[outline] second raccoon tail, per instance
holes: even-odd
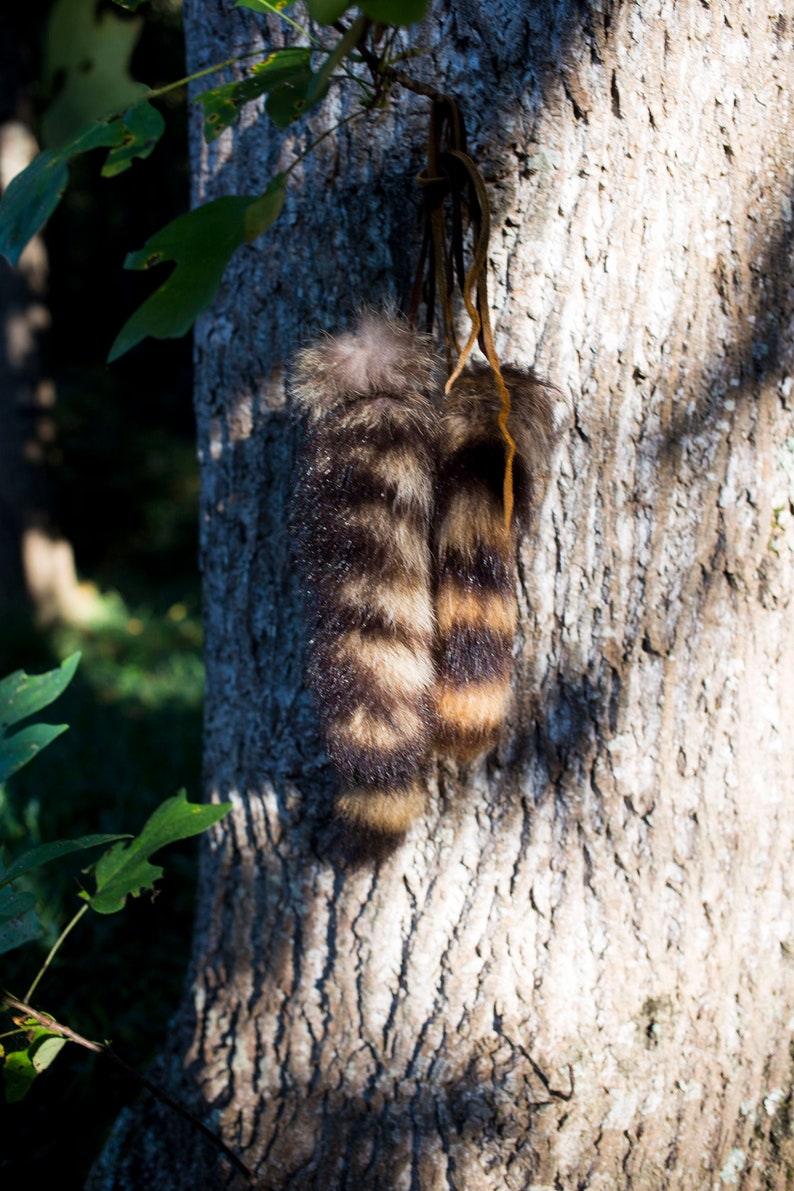
[[[433,645],[435,632],[429,536],[434,497],[438,418],[426,395],[435,377],[436,356],[430,342],[397,320],[369,314],[362,318],[353,332],[320,342],[297,356],[292,396],[310,419],[295,514],[303,566],[314,596],[314,627],[307,676],[316,697],[328,751],[344,787],[335,805],[338,816],[386,837],[400,835],[424,809],[424,768],[432,737]]]
[[[440,427],[439,470],[434,550],[437,629],[435,707],[437,750],[465,762],[495,747],[510,704],[513,643],[517,627],[516,548],[517,530],[527,524],[532,505],[547,477],[549,460],[558,429],[554,413],[560,394],[532,373],[504,367],[502,373],[512,398],[508,428],[516,447],[513,465],[514,516],[509,527],[505,519],[504,488],[507,446],[499,424],[501,404],[489,369],[471,370],[461,375],[444,404]]]

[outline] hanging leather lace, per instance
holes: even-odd
[[[445,344],[448,378],[444,391],[448,394],[464,368],[476,341],[490,364],[501,403],[499,424],[506,446],[503,498],[506,525],[509,529],[513,511],[513,464],[516,447],[507,425],[511,407],[509,392],[503,378],[491,328],[487,288],[490,212],[486,186],[480,170],[467,151],[465,127],[458,105],[450,96],[438,95],[432,101],[428,138],[427,165],[417,178],[425,204],[425,228],[419,264],[408,310],[409,321],[415,327],[423,299],[426,311],[426,331],[432,332],[437,305]],[[461,348],[455,330],[454,303],[456,283],[471,325],[465,342]],[[470,234],[470,265],[466,268],[466,233]]]

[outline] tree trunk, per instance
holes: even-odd
[[[461,102],[493,202],[492,305],[502,359],[536,366],[570,395],[575,414],[532,539],[521,542],[517,715],[497,756],[459,772],[442,765],[430,787],[430,810],[402,846],[376,863],[340,860],[327,821],[335,781],[320,756],[314,711],[302,687],[303,620],[288,531],[295,436],[284,394],[284,370],[308,331],[338,326],[357,303],[406,294],[419,236],[415,176],[423,153],[427,101],[401,91],[385,115],[343,127],[293,173],[285,215],[261,242],[239,253],[196,340],[207,668],[206,791],[236,805],[204,850],[192,981],[160,1074],[257,1174],[257,1187],[330,1189],[787,1188],[794,1184],[791,1114],[794,936],[792,863],[794,496],[792,218],[794,11],[767,3],[442,3],[410,39],[428,52],[409,68]],[[124,1115],[94,1173],[92,1187],[192,1188],[237,1185],[238,1176],[196,1132],[162,1109],[142,1104]],[[194,130],[196,197],[255,192],[311,133],[283,139],[250,107],[238,127],[208,149]],[[192,70],[248,46],[262,26],[253,15],[192,3],[185,14]]]

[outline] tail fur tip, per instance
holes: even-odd
[[[405,790],[377,790],[357,789],[345,792],[338,797],[335,804],[335,810],[338,817],[367,831],[386,836],[396,837],[404,835],[426,809],[426,798],[418,785],[414,785]]]
[[[369,310],[359,316],[352,329],[335,336],[326,336],[297,354],[290,387],[296,406],[314,420],[319,419],[331,408],[356,398],[381,394],[424,393],[433,387],[438,367],[435,349],[431,339],[415,331],[402,318]]]

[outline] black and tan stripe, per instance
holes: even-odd
[[[515,502],[512,525],[505,524],[503,485],[507,451],[498,421],[501,405],[490,370],[473,370],[462,375],[444,404],[440,430],[440,455],[434,543],[437,632],[435,707],[437,749],[459,760],[469,760],[495,747],[510,705],[513,644],[517,625],[516,578],[516,540],[518,529],[527,526],[533,503],[547,476],[548,462],[555,435],[554,398],[555,390],[531,374],[503,368],[512,408],[508,426],[517,448],[513,466]]]
[[[423,773],[432,739],[435,617],[433,610],[429,537],[434,498],[438,419],[426,395],[433,382],[435,355],[427,341],[396,321],[368,315],[351,334],[321,342],[298,356],[292,388],[296,403],[308,416],[308,431],[296,504],[296,524],[303,566],[313,592],[314,627],[307,676],[316,697],[328,750],[344,788],[335,805],[338,815],[386,836],[401,834],[424,808]]]

